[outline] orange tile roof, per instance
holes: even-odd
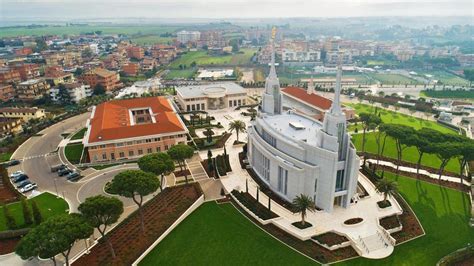
[[[331,109],[330,108],[332,104],[332,100],[316,94],[308,94],[306,90],[302,88],[296,87],[288,87],[282,90],[282,91],[287,94],[291,96],[300,100],[301,101],[319,108],[325,110]]]
[[[141,98],[109,101],[96,106],[94,116],[90,122],[91,127],[88,142],[90,143],[114,140],[154,135],[186,131],[179,117],[174,111],[169,102],[165,97],[149,97],[145,98]],[[139,124],[132,125],[129,113],[130,109],[141,109],[150,108],[157,123]]]

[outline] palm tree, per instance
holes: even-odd
[[[229,128],[230,132],[234,131],[236,132],[237,142],[239,142],[239,133],[242,132],[242,133],[245,132],[246,128],[246,124],[243,121],[239,120],[235,120],[231,122],[230,121]]]
[[[302,194],[298,196],[293,200],[293,204],[295,208],[296,212],[302,213],[301,214],[301,225],[304,226],[305,224],[306,211],[308,210],[311,211],[315,211],[316,207],[314,202],[309,196]]]
[[[387,201],[388,196],[393,196],[396,192],[398,190],[397,185],[398,184],[394,181],[389,180],[385,179],[381,179],[376,185],[376,188],[377,192],[382,193],[384,196],[384,202],[388,202]]]

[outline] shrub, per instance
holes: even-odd
[[[32,203],[32,209],[34,221],[36,225],[38,225],[42,222],[43,218],[41,213],[37,205],[36,201],[33,200]]]
[[[25,198],[22,198],[21,200],[21,204],[22,208],[23,216],[25,224],[30,225],[33,223],[32,213],[31,212],[27,202]]]
[[[10,212],[7,206],[7,205],[4,204],[3,207],[4,214],[6,225],[9,230],[14,230],[17,226],[16,222],[14,218]]]

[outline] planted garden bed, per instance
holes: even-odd
[[[347,225],[353,225],[361,223],[363,220],[362,218],[358,217],[356,218],[352,218],[344,221],[344,224]]]
[[[401,225],[397,216],[398,215],[393,215],[391,216],[385,217],[379,220],[380,224],[383,228],[387,230],[400,227],[400,225]]]
[[[390,201],[386,200],[387,201],[381,200],[383,201],[378,201],[377,203],[378,207],[384,209],[382,208],[387,208],[391,206],[392,206]]]
[[[300,229],[304,229],[308,228],[312,226],[312,224],[308,222],[305,222],[304,225],[301,221],[297,221],[297,222],[292,223],[292,225]]]
[[[202,190],[197,183],[169,188],[166,188],[160,193],[149,201],[143,206],[143,212],[145,224],[145,233],[141,232],[139,213],[135,211],[107,234],[115,250],[117,257],[113,259],[105,241],[99,241],[99,243],[90,249],[90,253],[82,256],[72,264],[75,265],[86,265],[90,266],[99,265],[130,265],[160,236],[199,198],[202,194]]]
[[[186,170],[179,170],[174,172],[174,175],[177,177],[186,176],[187,174],[188,178],[191,174],[191,173],[189,169],[184,169]]]
[[[0,255],[3,255],[14,252],[16,247],[16,246],[21,239],[21,237],[14,237],[16,238],[1,239],[0,242]]]
[[[266,207],[261,204],[248,193],[244,192],[240,192],[236,190],[234,190],[231,192],[233,196],[234,195],[237,200],[241,203],[248,209],[251,211],[262,220],[266,220],[278,217],[278,216]]]
[[[403,212],[402,214],[398,216],[400,222],[403,227],[402,231],[396,232],[390,235],[396,239],[396,243],[399,244],[421,235],[424,233],[421,225],[416,218],[415,214],[413,213],[411,209],[403,198],[399,194],[395,194],[395,198],[399,204],[402,208]]]
[[[332,246],[341,244],[349,241],[346,237],[338,234],[334,232],[329,232],[314,236],[311,238],[322,244],[324,244],[330,247]]]

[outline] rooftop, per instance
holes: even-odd
[[[140,98],[121,100],[116,100],[103,103],[97,106],[94,111],[90,120],[90,125],[87,136],[88,136],[87,143],[91,143],[155,135],[166,134],[176,132],[183,132],[187,130],[168,100],[164,97],[148,97],[146,98]]]
[[[0,113],[8,112],[15,113],[35,113],[35,112],[43,110],[36,107],[30,107],[32,108],[24,107],[2,107],[4,108],[0,108]]]
[[[285,112],[280,115],[268,116],[264,117],[263,120],[269,127],[281,135],[286,139],[291,140],[304,141],[312,145],[316,145],[317,133],[322,127],[322,125],[320,122],[299,114],[292,112]]]
[[[246,90],[238,84],[231,82],[227,82],[223,83],[214,83],[203,85],[195,85],[179,87],[176,88],[177,94],[184,98],[204,97],[208,96],[210,92],[214,92],[218,91],[220,93],[231,94],[235,94],[246,93]]]
[[[20,83],[20,85],[31,85],[39,83],[43,81],[42,79],[31,79]]]
[[[288,87],[284,89],[283,88],[282,93],[283,93],[293,97],[308,104],[316,107],[320,109],[326,110],[330,109],[330,108],[332,104],[332,100],[329,99],[314,93],[310,94],[308,94],[306,90],[298,87]]]

